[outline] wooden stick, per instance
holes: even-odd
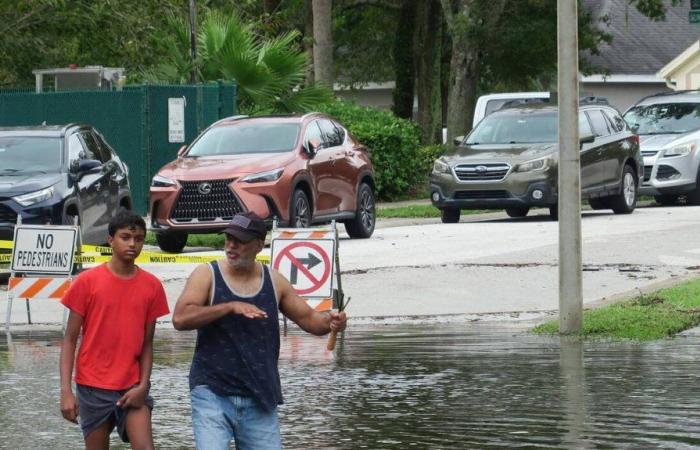
[[[327,343],[327,350],[331,351],[334,350],[336,343],[338,331],[336,330],[332,330],[329,335],[329,337]],[[340,312],[344,310],[349,303],[352,297],[348,297],[348,301],[341,305],[339,305],[339,309],[338,312]]]

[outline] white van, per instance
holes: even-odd
[[[549,100],[550,96],[550,92],[515,92],[513,93],[499,93],[483,95],[479,97],[476,103],[472,126],[473,127],[477,125],[482,119],[498,109],[508,102],[515,100],[527,99],[544,100]]]

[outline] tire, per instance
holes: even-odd
[[[352,238],[369,238],[373,233],[376,222],[376,209],[374,197],[371,187],[368,184],[362,183],[358,191],[358,196],[356,213],[354,219],[345,223],[345,228],[348,235]]]
[[[550,219],[554,221],[558,221],[558,205],[554,205],[549,207],[549,211]]]
[[[589,204],[593,210],[611,209],[607,198],[591,198],[588,200]]]
[[[505,210],[507,215],[512,218],[519,218],[527,216],[528,213],[530,209],[529,207],[516,207],[512,208],[506,208]]]
[[[615,214],[629,214],[633,212],[636,206],[637,196],[637,179],[633,170],[629,165],[625,165],[622,175],[621,184],[621,191],[618,195],[611,196],[609,202],[612,209]]]
[[[163,233],[155,233],[156,240],[160,249],[165,252],[172,253],[179,253],[183,250],[186,245],[188,234],[179,232],[167,232]]]
[[[696,178],[696,186],[694,190],[686,194],[687,204],[692,205],[700,205],[700,169]]]
[[[655,202],[663,206],[673,206],[677,204],[678,199],[679,195],[673,195],[668,194],[664,195],[660,195],[654,196]]]
[[[290,207],[290,226],[294,228],[306,228],[310,226],[312,216],[310,203],[307,196],[303,190],[299,189],[294,191]]]
[[[458,223],[460,219],[460,209],[452,208],[442,208],[441,211],[441,217],[442,223]]]

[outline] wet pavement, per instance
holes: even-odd
[[[529,335],[522,323],[497,322],[449,324],[355,325],[340,339],[335,353],[325,352],[325,339],[310,336],[293,329],[282,337],[280,368],[286,403],[280,410],[285,449],[514,448],[697,448],[700,444],[700,396],[696,394],[700,379],[700,349],[697,334],[649,343],[621,342],[581,342]],[[62,420],[58,408],[59,383],[58,368],[60,333],[53,331],[15,332],[9,344],[4,335],[0,337],[0,449],[81,448],[82,442],[78,427]],[[158,329],[152,393],[157,403],[153,419],[156,448],[193,448],[186,377],[194,343],[194,334]],[[126,448],[113,439],[114,448]]]

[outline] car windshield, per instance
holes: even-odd
[[[291,151],[296,143],[300,128],[299,124],[293,123],[259,123],[257,124],[241,124],[233,126],[221,126],[212,128],[199,139],[192,147],[186,155],[191,156],[228,155],[236,154],[259,153],[273,153]]]
[[[665,104],[643,105],[633,107],[625,114],[624,118],[632,130],[638,134],[678,134],[700,129],[700,103],[669,103]]]
[[[466,141],[466,145],[489,144],[549,143],[557,141],[557,116],[555,112],[540,112],[534,113],[529,110],[520,112],[501,114],[493,114],[483,119],[469,135]]]
[[[62,139],[57,137],[0,136],[0,174],[4,175],[18,173],[46,172],[57,171],[60,169],[62,160]]]

